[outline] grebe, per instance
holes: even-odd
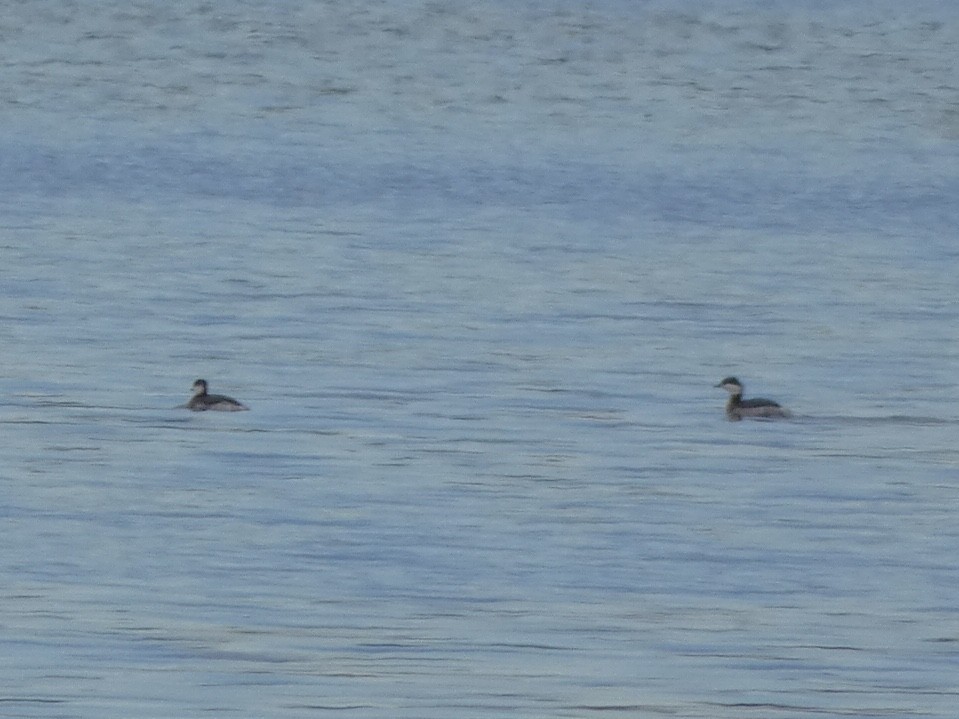
[[[787,418],[791,416],[790,412],[772,400],[762,398],[742,399],[743,385],[734,377],[727,377],[715,386],[724,389],[731,394],[725,408],[727,418],[732,421],[738,421],[745,417],[770,418]]]
[[[237,411],[248,410],[249,408],[232,398],[222,395],[210,395],[207,391],[208,386],[206,381],[202,379],[197,379],[192,386],[193,395],[189,402],[184,406],[189,409],[195,411],[213,410],[220,411]]]

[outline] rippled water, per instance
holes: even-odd
[[[956,13],[949,5],[728,3],[695,10],[682,2],[470,3],[97,4],[26,3],[7,9],[2,26],[0,284],[0,593],[0,717],[306,716],[407,717],[953,717],[959,691],[955,507],[959,498],[956,268]],[[788,422],[724,422],[718,379],[732,373],[797,414]],[[198,376],[253,408],[237,415],[177,411]]]

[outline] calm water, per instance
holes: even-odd
[[[959,12],[949,4],[722,3],[702,9],[680,2],[328,2],[21,4],[5,9],[0,87],[0,262],[0,543],[0,716],[21,717],[704,717],[952,717],[959,702],[959,529],[959,351],[956,328]],[[724,422],[717,380],[730,373],[796,412],[791,422]],[[253,407],[237,415],[177,411],[198,376]]]

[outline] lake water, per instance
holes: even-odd
[[[959,11],[951,3],[549,2],[188,2],[172,3],[19,3],[4,9],[0,118],[0,357],[0,717],[449,717],[953,718],[959,705],[959,368],[956,229],[959,188]],[[717,382],[729,373],[794,410],[791,422],[725,422]],[[250,413],[193,413],[179,409],[197,376],[251,406]]]

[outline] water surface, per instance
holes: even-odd
[[[199,3],[85,8],[39,3],[11,8],[3,30],[0,257],[6,270],[0,293],[0,509],[3,653],[0,663],[0,714],[34,717],[304,716],[409,717],[953,717],[957,697],[957,479],[956,212],[955,11],[943,4],[848,3],[730,4],[693,10],[681,3],[489,3],[278,3],[227,8]],[[717,381],[730,373],[796,412],[791,422],[724,422]],[[239,415],[177,411],[198,376],[253,408]]]

